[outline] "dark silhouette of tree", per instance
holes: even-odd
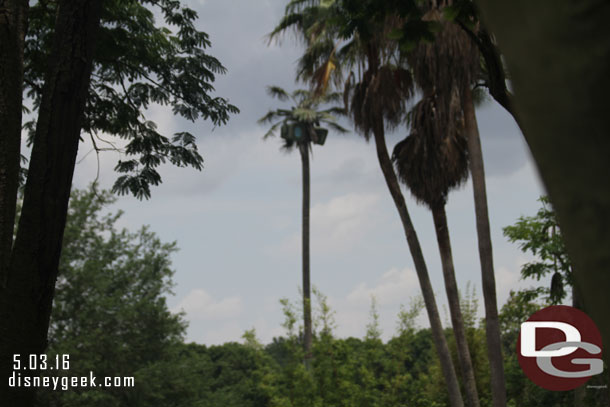
[[[444,279],[454,334],[456,339],[458,359],[461,369],[466,397],[469,405],[480,406],[472,361],[470,354],[461,307],[452,254],[449,231],[445,207],[450,190],[459,186],[468,178],[468,153],[457,90],[450,99],[439,97],[433,93],[428,94],[417,104],[412,114],[410,135],[394,147],[393,158],[399,177],[409,188],[411,192],[418,201],[424,203],[432,212],[441,260]]]
[[[80,138],[89,134],[94,145],[99,132],[123,138],[127,142],[123,152],[132,158],[117,165],[117,171],[123,174],[114,186],[119,193],[131,192],[140,198],[150,196],[149,187],[162,181],[155,168],[167,161],[175,165],[201,168],[202,158],[197,152],[193,135],[179,132],[171,139],[159,134],[154,123],[145,119],[141,112],[151,103],[171,105],[175,113],[191,120],[201,117],[221,126],[236,109],[224,99],[210,95],[215,74],[224,72],[222,65],[204,51],[210,44],[206,34],[195,29],[194,24],[197,14],[174,0],[143,2],[132,0],[66,0],[37,2],[30,7],[26,0],[7,0],[0,5],[0,376],[9,377],[13,370],[13,355],[42,354],[45,349],[72,180]],[[29,131],[32,150],[23,195],[23,204],[14,240],[18,182],[23,173],[19,167],[22,125]],[[33,405],[34,388],[13,388],[3,385],[0,389],[0,400],[7,405],[27,407]],[[32,101],[37,119],[24,125],[21,114],[25,92]],[[146,7],[158,7],[166,22],[166,27],[156,27],[153,12]]]
[[[582,297],[583,308],[599,326],[606,348],[610,346],[610,321],[607,317],[607,311],[610,307],[610,275],[607,271],[607,265],[610,260],[610,234],[610,191],[607,187],[610,164],[608,157],[610,153],[610,124],[607,118],[607,96],[610,89],[610,78],[607,74],[610,51],[610,43],[604,40],[610,35],[610,4],[597,0],[588,0],[573,4],[566,2],[555,3],[546,1],[534,3],[519,0],[508,4],[481,0],[476,3],[481,7],[483,17],[491,31],[497,36],[499,46],[505,58],[515,95],[514,105],[520,119],[522,129],[556,213],[565,241],[568,253],[574,264],[574,282]],[[523,24],[524,21],[536,21],[536,24]],[[556,33],[569,33],[566,38]]]
[[[433,40],[426,42],[420,41],[408,55],[417,82],[424,93],[436,93],[437,109],[448,112],[435,112],[441,120],[450,120],[448,107],[458,106],[460,120],[463,120],[463,131],[467,141],[470,171],[472,176],[479,254],[481,266],[482,284],[486,317],[486,331],[491,373],[491,384],[494,407],[506,407],[506,395],[500,333],[492,249],[487,202],[483,159],[475,112],[473,88],[481,75],[479,47],[471,34],[477,32],[475,21],[469,21],[470,32],[447,18],[464,1],[454,6],[452,1],[439,1],[423,15],[422,19],[435,25]],[[450,124],[447,131],[452,132]]]

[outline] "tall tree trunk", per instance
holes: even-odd
[[[584,384],[574,390],[574,407],[585,407],[586,388]],[[577,291],[575,285],[572,288],[572,305],[574,308],[582,310],[578,296]]]
[[[441,260],[444,279],[454,334],[457,346],[458,359],[460,364],[466,397],[468,405],[472,407],[478,407],[480,404],[476,384],[475,376],[469,349],[461,310],[458,290],[458,286],[456,280],[449,233],[445,209],[445,204],[433,207],[432,211]]]
[[[13,235],[19,174],[22,115],[23,69],[24,38],[26,29],[26,16],[28,5],[28,0],[0,0],[0,79],[0,134],[0,287],[5,286],[13,241]]]
[[[447,387],[451,407],[463,407],[464,405],[457,378],[442,326],[432,287],[422,251],[403,196],[387,150],[383,124],[378,124],[374,130],[374,138],[378,160],[389,190],[400,217],[415,267],[431,327],[434,342],[440,361],[441,368]]]
[[[610,261],[610,193],[608,182],[610,171],[610,124],[607,105],[610,92],[610,76],[608,72],[610,49],[610,2],[603,0],[583,0],[576,2],[547,0],[543,1],[515,0],[508,2],[485,0],[477,0],[489,28],[496,36],[507,65],[515,95],[515,106],[527,141],[558,218],[568,253],[574,265],[574,281],[581,294],[582,305],[600,329],[605,349],[610,349],[610,319],[607,314],[610,307],[610,274],[607,269]],[[604,352],[605,363],[610,365],[610,352]]]
[[[472,176],[478,243],[482,277],[482,287],[486,316],[486,328],[487,348],[491,374],[491,383],[493,407],[506,407],[506,393],[498,312],[492,248],[487,201],[484,168],[482,152],[475,111],[471,90],[467,86],[463,96],[463,109],[468,142],[468,146],[470,161],[470,171]]]
[[[28,407],[33,405],[35,396],[34,388],[13,388],[6,386],[6,380],[13,375],[13,354],[20,354],[22,362],[27,362],[27,355],[44,353],[47,343],[47,335],[71,185],[85,104],[91,74],[95,34],[99,25],[102,0],[64,0],[59,3],[56,22],[54,42],[44,86],[19,225],[8,270],[6,288],[0,289],[0,375],[4,383],[0,388],[0,399],[4,405]],[[22,370],[21,376],[35,376],[38,372]]]
[[[310,362],[312,358],[312,342],[313,338],[312,331],[311,298],[310,273],[310,177],[309,154],[309,146],[306,144],[300,144],[299,149],[301,154],[302,168],[302,182],[303,194],[302,217],[302,267],[303,299],[304,335],[304,352],[305,350],[304,362],[306,367],[310,369]]]

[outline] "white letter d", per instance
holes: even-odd
[[[537,351],[536,348],[536,328],[552,328],[560,330],[565,334],[565,342],[577,342],[581,341],[581,336],[579,331],[573,326],[567,323],[550,321],[529,321],[521,324],[521,354],[525,357],[558,357],[567,355],[575,351],[578,348],[574,346],[567,346],[557,350]]]

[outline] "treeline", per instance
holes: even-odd
[[[186,324],[181,315],[171,314],[164,299],[172,286],[171,254],[176,250],[175,245],[163,243],[146,227],[135,233],[115,228],[121,213],[107,213],[105,208],[115,200],[109,193],[93,189],[75,192],[72,196],[50,332],[49,361],[57,355],[70,354],[70,369],[45,371],[41,375],[88,376],[92,371],[100,383],[102,377],[134,377],[135,386],[126,388],[71,388],[67,391],[42,389],[38,393],[38,407],[75,407],[214,406],[233,407],[402,406],[427,407],[448,405],[448,396],[430,330],[418,328],[414,322],[422,308],[421,300],[414,300],[398,314],[396,334],[386,342],[381,339],[374,305],[364,338],[338,338],[332,312],[323,294],[315,291],[313,353],[308,369],[304,363],[303,331],[298,300],[282,299],[285,334],[268,344],[259,343],[254,330],[245,332],[241,342],[210,346],[184,342]],[[573,392],[552,392],[539,388],[525,377],[518,363],[515,350],[520,323],[544,304],[535,291],[512,292],[500,314],[509,406],[573,406]],[[486,353],[484,321],[477,321],[477,303],[474,292],[466,290],[461,302],[481,405],[491,406],[489,368]],[[590,388],[586,392],[586,406],[608,405],[607,388]],[[455,364],[457,353],[452,330],[448,328],[444,331]],[[606,386],[606,376],[593,378],[589,385]]]

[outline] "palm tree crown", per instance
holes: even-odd
[[[261,124],[271,124],[269,130],[265,133],[264,138],[274,136],[280,127],[294,125],[302,125],[305,131],[302,137],[282,137],[284,142],[283,149],[290,151],[301,144],[309,146],[311,142],[319,142],[316,131],[322,124],[339,133],[345,133],[349,131],[336,122],[336,117],[345,115],[345,109],[334,106],[319,110],[320,105],[327,105],[338,102],[342,96],[338,93],[330,93],[322,95],[316,95],[312,90],[299,89],[289,93],[277,86],[269,86],[267,90],[269,95],[281,101],[291,100],[293,104],[292,108],[271,110],[257,122]]]
[[[446,204],[449,191],[459,186],[467,180],[469,174],[467,141],[464,133],[463,122],[460,117],[450,121],[451,126],[444,126],[445,121],[438,117],[442,111],[438,106],[438,98],[434,94],[423,98],[413,109],[411,120],[411,132],[409,136],[395,146],[392,158],[395,164],[399,177],[408,187],[414,197],[432,209]]]

